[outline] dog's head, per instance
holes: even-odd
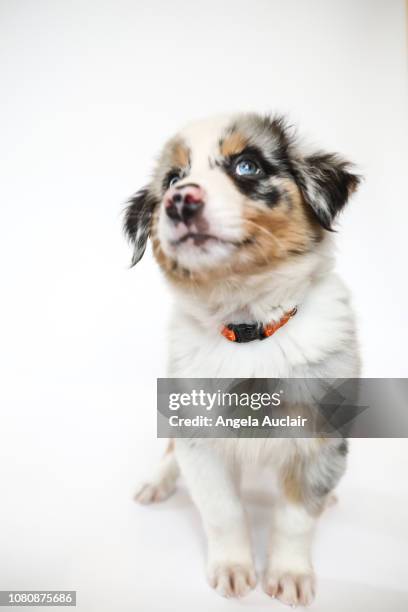
[[[134,246],[133,265],[139,261],[145,250],[147,239],[151,236],[155,257],[170,278],[182,281],[191,279],[195,282],[255,273],[310,252],[331,228],[335,218],[359,183],[359,177],[350,171],[350,164],[335,154],[322,153],[304,154],[299,148],[291,131],[281,118],[262,117],[254,113],[197,122],[189,125],[167,143],[160,156],[151,183],[135,195],[126,210],[125,229]]]

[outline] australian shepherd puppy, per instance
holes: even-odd
[[[334,153],[304,151],[282,118],[245,114],[214,118],[190,124],[167,142],[161,153],[150,183],[132,198],[126,212],[125,229],[134,246],[133,265],[141,259],[150,235],[154,255],[174,291],[175,303],[170,330],[169,376],[198,378],[359,377],[359,361],[354,320],[346,287],[333,271],[332,223],[360,182],[349,163]],[[311,604],[315,589],[310,550],[316,520],[345,469],[347,449],[346,441],[336,438],[300,439],[177,439],[169,447],[150,482],[142,484],[136,496],[142,504],[162,500],[173,492],[180,469],[200,513],[208,541],[207,573],[210,584],[223,596],[242,596],[255,586],[256,579],[248,527],[239,492],[239,473],[247,463],[265,466],[276,476],[279,486],[277,501],[271,511],[271,533],[263,584],[265,592],[287,604]]]

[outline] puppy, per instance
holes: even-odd
[[[154,255],[174,291],[176,305],[171,324],[169,377],[262,377],[267,378],[290,377],[358,377],[360,368],[354,321],[347,290],[333,271],[331,230],[335,218],[360,183],[350,164],[335,154],[303,151],[283,118],[244,114],[191,123],[167,142],[162,151],[150,183],[133,197],[126,211],[125,230],[134,246],[133,265],[141,259],[150,235]],[[266,593],[292,605],[310,605],[315,589],[310,550],[316,520],[345,469],[347,445],[342,439],[236,439],[179,439],[171,443],[153,478],[138,489],[137,498],[142,504],[161,500],[172,494],[180,468],[201,515],[208,541],[207,573],[210,584],[223,596],[244,596],[256,583],[249,533],[239,494],[239,474],[245,464],[265,465],[277,478],[280,493],[271,514],[271,533],[263,585]]]

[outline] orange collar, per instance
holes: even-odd
[[[287,323],[297,312],[297,306],[290,311],[284,314],[278,322],[272,322],[268,324],[257,323],[249,324],[245,323],[235,324],[230,323],[222,328],[221,333],[225,338],[232,342],[244,343],[256,340],[262,340],[273,335],[276,331]]]

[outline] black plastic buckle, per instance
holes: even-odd
[[[227,327],[235,333],[236,339],[235,341],[239,343],[244,343],[256,340],[262,339],[261,332],[261,327],[258,323],[252,324],[243,323],[241,324],[228,324]]]

